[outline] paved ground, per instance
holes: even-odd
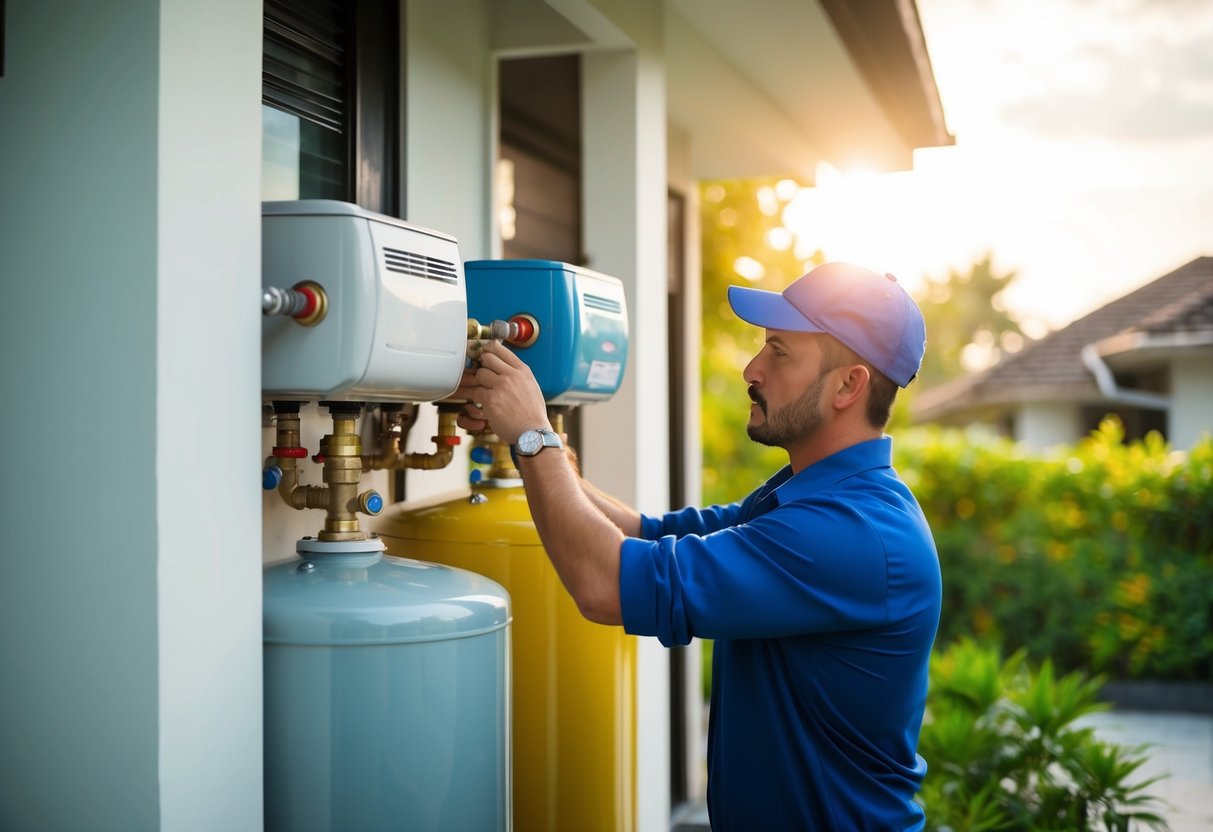
[[[1151,787],[1151,792],[1172,804],[1166,816],[1173,832],[1213,832],[1213,716],[1207,715],[1122,711],[1111,711],[1088,717],[1083,721],[1096,729],[1097,734],[1108,741],[1127,746],[1151,743],[1150,760],[1139,770],[1143,778],[1167,772],[1170,776]]]
[[[1125,746],[1151,744],[1150,759],[1139,771],[1142,779],[1168,772],[1169,777],[1153,785],[1151,792],[1171,804],[1166,816],[1173,832],[1213,832],[1213,716],[1205,715],[1128,711],[1112,711],[1087,717],[1083,723],[1092,726],[1101,738]],[[676,832],[709,832],[706,807],[701,804],[687,807],[675,815],[672,829]]]

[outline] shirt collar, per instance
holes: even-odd
[[[890,468],[892,463],[892,438],[886,434],[878,438],[864,441],[848,447],[822,459],[793,476],[790,466],[786,466],[768,480],[768,485],[774,489],[770,494],[781,504],[820,492],[851,476],[877,468]]]

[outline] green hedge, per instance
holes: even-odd
[[[1090,437],[1063,452],[1044,457],[1028,455],[1009,442],[934,428],[902,432],[895,441],[896,467],[918,497],[931,524],[939,551],[944,583],[944,603],[938,643],[942,648],[966,636],[999,643],[1009,652],[1025,649],[1033,661],[1051,660],[1060,669],[1104,672],[1112,678],[1213,679],[1213,441],[1207,438],[1186,454],[1171,451],[1157,435],[1125,445],[1120,424],[1109,419]]]

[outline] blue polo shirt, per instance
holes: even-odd
[[[621,549],[620,584],[623,623],[629,633],[657,636],[665,646],[688,643],[692,637],[715,639],[708,746],[708,805],[713,832],[764,830],[914,830],[924,828],[923,811],[913,800],[927,767],[916,751],[928,683],[928,661],[940,614],[941,578],[933,539],[919,505],[891,466],[891,439],[886,436],[849,447],[793,475],[787,466],[740,503],[642,518],[642,538],[626,538]]]

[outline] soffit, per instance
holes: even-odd
[[[878,171],[910,169],[914,145],[905,139],[870,86],[821,3],[811,0],[667,0],[658,8],[643,0],[495,0],[491,5],[491,38],[496,54],[505,56],[631,48],[642,42],[661,53],[665,74],[668,119],[690,139],[692,176],[702,179],[790,176],[811,184],[819,162]],[[870,35],[863,51],[867,71],[901,76],[909,71],[938,101],[929,67],[905,62],[880,45],[918,43],[922,35],[899,9],[911,0],[884,1],[846,17],[847,29],[853,42]],[[937,112],[935,130],[916,140],[919,146],[951,141]],[[899,109],[924,109],[916,94]],[[901,100],[885,88],[886,103]]]
[[[909,169],[913,150],[902,140],[864,80],[820,4],[801,0],[764,0],[760,3],[740,3],[735,0],[668,0],[665,36],[668,109],[671,121],[691,135],[694,175],[700,178],[722,178],[787,175],[811,182],[817,163],[824,160],[840,168],[859,166],[874,170]]]

